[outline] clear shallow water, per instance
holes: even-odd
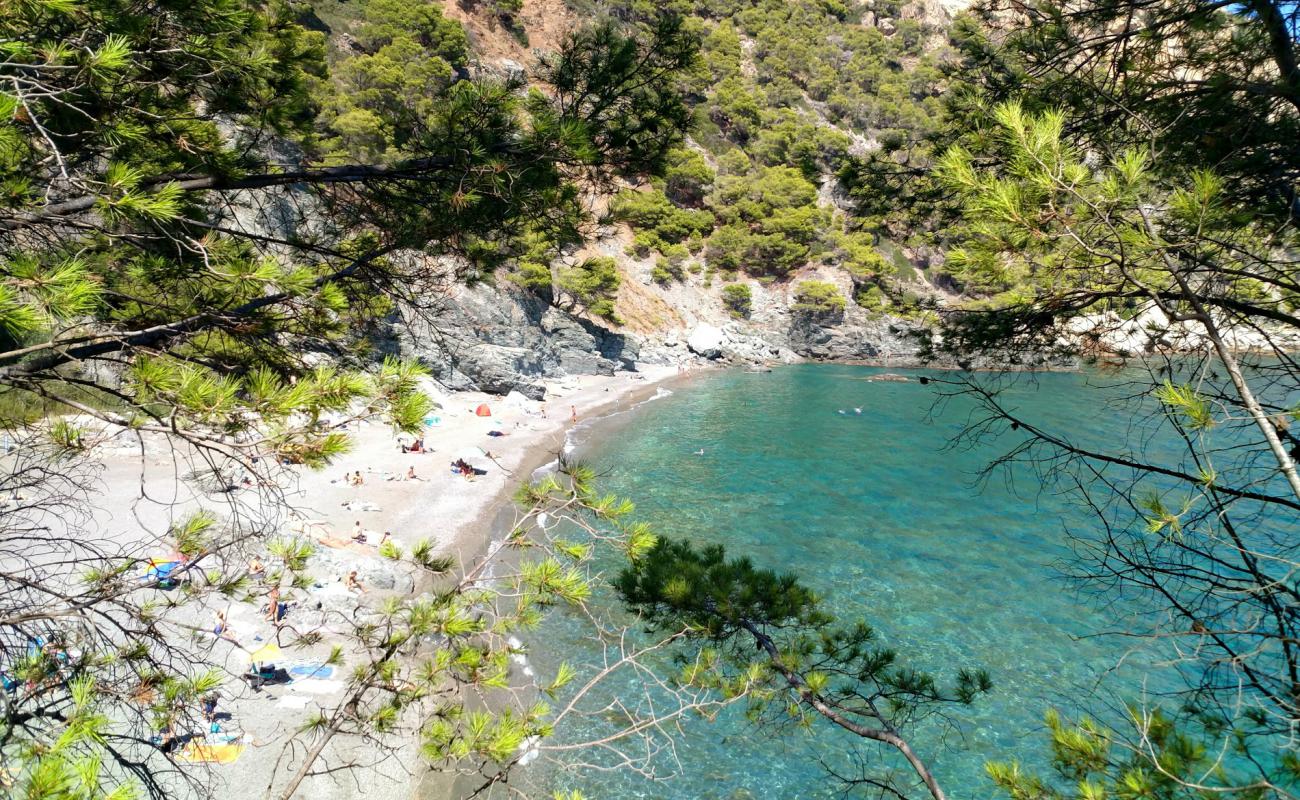
[[[922,728],[910,736],[954,798],[994,796],[982,766],[986,760],[1016,758],[1032,766],[1045,767],[1047,752],[1042,720],[1045,709],[1109,687],[1161,680],[1141,654],[1126,653],[1132,642],[1088,635],[1117,627],[1117,617],[1141,612],[1133,607],[1096,608],[1060,576],[1053,564],[1068,554],[1064,529],[1087,530],[1095,521],[1025,472],[975,485],[976,472],[1012,444],[1011,438],[965,450],[948,446],[969,420],[970,405],[954,401],[936,410],[934,385],[866,381],[878,369],[806,365],[760,374],[732,372],[708,376],[605,426],[578,452],[604,473],[603,486],[637,502],[637,514],[663,535],[722,544],[764,566],[793,570],[825,595],[844,618],[866,618],[907,661],[947,678],[960,666],[983,666],[993,675],[995,692],[955,714],[956,730]],[[673,780],[653,782],[626,770],[557,775],[536,767],[533,776],[555,790],[580,788],[591,798],[778,798],[842,796],[842,787],[828,780],[817,762],[853,743],[840,736],[773,735],[728,712],[712,723],[694,719],[676,750],[680,766]],[[1087,440],[1106,440],[1114,418],[1086,374],[1056,373],[1019,381],[1005,397],[1027,415]],[[601,654],[584,638],[585,624],[560,612],[533,638],[535,664],[548,671],[562,659],[579,666],[595,664]],[[634,687],[613,684],[609,691],[634,695]]]

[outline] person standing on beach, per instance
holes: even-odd
[[[578,419],[576,411],[576,406],[571,405],[571,422],[576,423]]]
[[[217,706],[219,698],[218,693],[211,693],[203,697],[201,704],[201,712],[204,719],[209,725],[215,726],[216,722]],[[214,726],[213,733],[216,730]]]
[[[268,609],[267,620],[278,624],[280,617],[279,613],[280,595],[280,587],[277,585],[272,588],[268,595]]]

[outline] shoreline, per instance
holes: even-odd
[[[379,553],[380,534],[388,531],[405,558],[418,541],[428,539],[435,554],[456,559],[456,570],[471,568],[483,558],[518,487],[563,449],[572,430],[640,405],[672,379],[704,371],[709,367],[646,366],[640,371],[549,380],[545,402],[473,392],[447,392],[431,382],[425,389],[438,404],[424,435],[426,453],[404,452],[398,444],[414,441],[377,421],[344,426],[352,447],[322,471],[285,466],[273,487],[214,492],[183,477],[204,465],[188,451],[172,449],[165,438],[114,431],[93,438],[98,477],[91,496],[97,510],[89,525],[105,540],[124,544],[144,557],[168,558],[174,547],[169,532],[174,521],[201,508],[223,517],[236,512],[262,515],[281,502],[288,507],[270,518],[270,537],[287,536],[312,541],[315,549],[304,572],[310,579],[283,596],[292,606],[287,625],[320,631],[323,641],[284,653],[285,665],[322,663],[329,653],[334,617],[383,602],[386,597],[414,597],[428,587],[417,569]],[[206,775],[218,800],[245,798],[250,778],[263,785],[297,767],[295,755],[281,762],[282,746],[317,708],[339,703],[346,684],[331,670],[310,670],[307,678],[253,692],[240,678],[250,652],[279,640],[279,632],[259,607],[263,593],[252,587],[254,593],[236,598],[216,594],[201,603],[172,609],[170,620],[186,629],[209,630],[216,611],[224,613],[231,634],[178,644],[222,668],[221,709],[229,714],[216,740],[231,743],[231,760],[211,765]],[[353,800],[373,792],[389,797],[416,797],[427,769],[419,755],[419,737],[413,733],[395,738],[392,749],[376,763],[361,740],[337,739],[325,753],[331,762],[357,764],[353,773],[308,777],[299,793],[320,800]],[[470,478],[451,472],[450,463],[462,457],[483,473]],[[365,593],[348,592],[342,580],[352,570],[359,578]],[[182,735],[206,739],[209,732],[185,729]],[[350,541],[358,527],[367,537],[363,545]],[[476,413],[485,404],[491,416]]]
[[[613,418],[632,411],[658,397],[661,390],[675,387],[706,373],[720,371],[705,364],[680,370],[675,367],[657,370],[655,376],[616,388],[612,386],[605,389],[613,395],[590,404],[578,423],[568,421],[551,431],[547,440],[532,442],[517,454],[510,479],[482,504],[476,518],[462,529],[453,544],[460,570],[472,569],[492,554],[494,544],[510,530],[516,520],[510,513],[514,506],[513,498],[517,490],[540,470],[554,464],[572,441],[572,432],[579,430],[599,432]],[[438,770],[426,764],[408,787],[411,799],[444,798],[455,800],[473,791],[478,782],[472,780],[463,786],[464,776]],[[581,445],[587,445],[592,439],[584,438]],[[487,698],[488,707],[497,702]],[[483,702],[485,698],[476,698],[473,702]]]
[[[462,565],[467,566],[476,563],[486,555],[493,539],[501,533],[499,519],[502,512],[513,505],[513,496],[537,471],[554,461],[564,450],[573,431],[596,425],[611,417],[631,410],[653,398],[666,385],[713,370],[697,367],[680,371],[674,367],[657,369],[652,373],[624,373],[613,376],[615,380],[626,375],[644,375],[642,379],[630,378],[619,385],[601,386],[600,382],[591,388],[604,388],[593,400],[587,400],[580,410],[581,416],[576,423],[568,419],[523,445],[510,461],[497,460],[509,473],[502,485],[495,488],[491,496],[482,500],[472,518],[459,528],[441,552],[455,556]]]

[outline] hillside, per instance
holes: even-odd
[[[453,387],[538,392],[537,379],[579,370],[608,371],[626,362],[672,363],[699,356],[754,363],[810,357],[906,362],[916,350],[908,335],[930,321],[927,308],[948,301],[954,282],[943,272],[942,257],[925,236],[887,219],[857,213],[837,177],[849,161],[886,145],[893,150],[926,136],[940,116],[945,62],[954,58],[947,34],[955,8],[932,1],[856,3],[701,0],[676,6],[701,37],[701,61],[688,79],[692,121],[688,138],[670,154],[665,176],[649,184],[608,187],[580,199],[594,223],[522,231],[515,242],[494,242],[483,282],[449,291],[441,321],[407,319],[390,334],[436,369],[439,378]],[[331,0],[314,4],[310,25],[325,34],[339,82],[361,73],[372,95],[380,69],[399,69],[406,59],[424,59],[424,77],[410,69],[398,91],[417,91],[416,80],[454,80],[463,75],[516,76],[596,8],[579,2],[441,3],[422,7],[427,30],[406,43],[374,33],[385,25],[412,26],[412,13],[380,0],[360,3]],[[335,112],[336,148],[372,156],[383,136],[349,90]],[[660,7],[624,0],[603,9],[635,26]],[[623,359],[582,357],[605,339],[618,342]],[[558,319],[582,336],[555,336]]]

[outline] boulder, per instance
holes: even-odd
[[[369,589],[397,592],[405,595],[413,592],[415,585],[415,568],[409,564],[380,557],[377,553],[373,556],[367,556],[356,553],[321,547],[314,552],[310,561],[310,573],[323,585],[330,586],[353,569],[357,570],[359,581]],[[338,593],[331,592],[324,593],[311,593],[310,597],[327,597]]]
[[[706,324],[700,324],[692,332],[688,338],[687,345],[690,351],[704,358],[713,359],[720,359],[723,354],[721,347],[724,340],[724,335],[722,330],[714,326]]]
[[[634,370],[640,350],[638,341],[552,306],[516,287],[481,285],[456,287],[435,309],[412,313],[392,322],[396,349],[402,356],[423,362],[438,381],[451,390],[475,390],[504,394],[514,391],[536,401],[545,398],[544,380],[571,375],[612,375],[617,370]]]

